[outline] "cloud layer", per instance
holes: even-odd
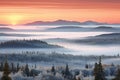
[[[81,9],[85,8],[83,9],[93,8],[91,9],[95,8],[93,9],[98,8],[103,8],[101,9],[105,8],[118,9],[120,9],[120,0],[1,0],[0,2],[0,6],[8,6],[21,7],[19,6],[24,7],[31,7],[46,8],[71,8],[69,9],[74,8],[80,9],[83,8]]]

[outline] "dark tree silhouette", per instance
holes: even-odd
[[[20,67],[19,68],[19,63],[17,63],[17,73],[19,71]]]
[[[27,75],[25,76],[30,76],[30,73],[29,68],[27,63],[24,70],[24,73]]]
[[[68,64],[66,64],[65,72],[64,73],[64,77],[68,79],[71,79],[72,77],[72,75],[70,73]]]
[[[87,65],[86,63],[85,68],[88,69],[89,67],[88,63]]]
[[[4,68],[3,63],[4,62],[1,62],[0,69],[0,71],[3,71],[3,66]]]
[[[3,74],[3,75],[1,79],[2,80],[12,80],[9,76],[10,72],[9,67],[7,60],[7,58],[4,65]]]
[[[14,63],[11,63],[11,72],[15,73],[15,70]]]
[[[117,74],[113,80],[120,80],[120,67],[117,72]]]
[[[98,64],[96,63],[95,62],[93,74],[95,77],[98,72]]]
[[[99,59],[99,62],[96,73],[94,74],[95,76],[95,80],[106,80],[104,73],[104,72],[101,61],[101,56]]]
[[[54,76],[55,74],[55,69],[54,64],[51,69],[51,71],[53,74]]]

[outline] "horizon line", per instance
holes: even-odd
[[[100,23],[100,21],[92,20],[93,19],[89,20],[81,21],[75,20],[71,20],[61,19],[58,19],[54,20],[41,20],[29,21],[25,23],[22,23],[14,25],[14,26],[21,25],[25,25],[31,23],[38,22],[42,21],[40,22],[50,22],[61,21],[65,21],[74,22],[83,23],[88,21],[95,22],[103,24],[112,24],[110,25],[115,24],[120,24],[120,23],[116,23],[104,22],[101,21]],[[0,25],[2,25],[5,26],[3,25],[9,26],[13,24],[4,23],[0,23]]]

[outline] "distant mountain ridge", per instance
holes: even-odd
[[[94,21],[89,21],[91,20],[83,22],[82,21],[81,25],[98,25],[109,24],[107,23],[102,23]]]
[[[19,24],[19,25],[30,26],[45,25],[110,25],[108,24],[113,25],[120,25],[120,23],[109,23],[99,22],[91,20],[85,21],[84,22],[76,21],[67,20],[57,19],[59,20],[51,21],[35,21],[23,24]],[[0,24],[0,26],[8,26],[10,25],[4,24]]]
[[[93,28],[95,27],[82,27],[75,25],[77,26],[71,26],[67,25],[69,26],[62,26],[53,28],[49,28],[43,31],[48,31],[49,32],[53,31],[58,32],[66,32],[64,31],[69,32],[87,32],[88,31],[93,32],[91,31],[96,32],[98,32],[96,31],[103,32],[101,31],[105,32],[103,31],[108,32],[117,32],[115,31],[120,32],[120,28],[113,27],[107,26],[100,26]]]
[[[97,25],[108,24],[106,23],[101,23],[94,21],[89,21],[81,22],[75,21],[61,20],[58,20],[54,21],[37,21],[29,23],[23,24],[24,25],[30,26],[31,25]]]
[[[86,28],[78,26],[59,26],[61,27],[49,28],[43,31],[53,32],[51,31],[55,32],[53,31],[58,32],[73,32],[86,31],[89,29],[87,28]]]

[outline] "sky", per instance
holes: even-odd
[[[52,21],[60,19],[74,21],[78,21],[82,22],[84,21],[91,20],[100,22],[115,23],[120,23],[120,0],[0,0],[0,24],[9,24],[13,25],[22,24],[35,21]]]

